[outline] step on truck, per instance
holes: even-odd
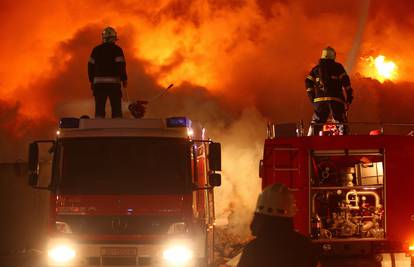
[[[414,249],[414,139],[413,133],[403,135],[393,133],[387,134],[384,127],[366,134],[339,135],[333,131],[321,132],[320,136],[303,136],[303,127],[299,124],[268,124],[268,136],[264,144],[263,158],[260,162],[260,176],[262,180],[262,188],[277,182],[282,182],[291,188],[296,196],[298,212],[294,219],[295,228],[309,237],[322,254],[322,263],[340,259],[350,262],[352,266],[381,266],[398,266],[397,262],[405,262],[406,266],[410,266],[411,256]],[[396,125],[405,126],[412,130],[414,125]],[[357,258],[362,262],[358,265]]]
[[[55,140],[40,140],[29,144],[29,184],[36,189],[49,190],[50,194],[48,226],[48,241],[44,248],[44,259],[48,266],[208,266],[213,263],[214,221],[214,187],[221,185],[221,151],[220,144],[206,138],[206,129],[184,117],[174,117],[165,119],[117,119],[61,118]],[[43,153],[53,153],[50,182],[42,186],[39,179],[39,156]]]

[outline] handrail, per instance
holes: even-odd
[[[267,123],[267,133],[268,139],[272,139],[281,136],[301,136],[312,135],[313,131],[314,127],[317,126],[331,125],[338,126],[347,126],[345,127],[354,126],[377,126],[370,130],[377,130],[380,132],[377,134],[384,134],[386,127],[388,131],[392,127],[412,127],[409,132],[404,134],[405,135],[414,136],[414,122],[405,123],[385,122],[365,122],[361,121],[357,122],[345,122],[347,123],[331,122],[331,121],[324,123],[309,123],[309,134],[305,133],[305,128],[302,120],[298,123],[286,123],[278,124],[270,122]],[[280,131],[281,128],[284,135],[277,135],[278,130]],[[279,130],[278,126],[281,126]],[[352,135],[356,135],[353,132]]]
[[[332,125],[375,125],[392,126],[414,126],[414,123],[401,123],[383,122],[351,122],[343,123],[331,122],[327,122],[325,123],[311,123],[311,125],[323,125],[327,124]]]

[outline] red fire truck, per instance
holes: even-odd
[[[56,140],[42,140],[31,143],[29,149],[29,183],[33,188],[50,190],[50,208],[48,224],[49,241],[45,249],[47,263],[52,266],[209,266],[213,261],[214,187],[221,184],[220,170],[221,166],[220,144],[213,142],[205,137],[205,129],[184,117],[175,117],[164,119],[89,119],[61,118]],[[50,184],[41,187],[39,180],[39,156],[46,147],[49,153],[53,153],[53,157]]]
[[[319,246],[323,254],[322,259],[338,258],[351,258],[355,266],[369,266],[367,265],[357,265],[355,259],[371,259],[378,263],[390,258],[391,266],[395,266],[395,253],[405,253],[409,255],[414,248],[414,137],[410,135],[383,134],[383,131],[373,131],[369,134],[335,135],[324,133],[320,136],[304,136],[301,125],[280,124],[282,125],[268,125],[268,137],[265,141],[263,158],[260,162],[260,173],[263,188],[275,182],[282,182],[289,186],[295,193],[299,210],[294,219],[295,226],[301,233],[310,236],[315,245]]]

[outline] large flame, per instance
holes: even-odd
[[[379,55],[375,58],[371,56],[366,58],[362,58],[363,61],[365,61],[365,67],[364,65],[363,75],[377,80],[382,83],[386,80],[396,80],[398,76],[398,71],[397,73],[398,68],[395,62],[390,60],[386,60],[386,57],[382,55]]]

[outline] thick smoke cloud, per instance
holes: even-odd
[[[211,137],[223,143],[224,184],[217,199],[232,196],[236,210],[247,212],[237,215],[246,223],[259,190],[257,172],[264,136],[266,120],[285,122],[308,120],[311,115],[311,106],[304,91],[303,80],[310,68],[317,62],[322,48],[329,45],[336,48],[339,61],[345,62],[354,44],[356,33],[360,30],[360,50],[354,53],[359,56],[376,56],[381,53],[394,60],[399,68],[399,80],[382,84],[359,74],[362,69],[362,60],[350,72],[356,96],[350,114],[350,121],[410,121],[414,85],[412,76],[414,52],[412,45],[414,30],[411,12],[414,7],[413,1],[371,1],[364,29],[360,29],[361,1],[320,1],[302,0],[298,1],[274,0],[213,0],[97,1],[27,1],[23,3],[2,1],[0,7],[3,24],[0,56],[5,64],[0,64],[0,161],[11,161],[25,157],[27,144],[32,139],[53,137],[57,119],[62,116],[93,115],[93,101],[86,74],[86,64],[92,47],[100,42],[100,32],[106,25],[113,25],[118,31],[121,45],[124,49],[127,59],[130,99],[150,99],[171,83],[176,84],[172,91],[149,106],[148,116],[187,115],[206,124],[211,131]],[[220,202],[218,212],[224,213],[230,201]],[[245,188],[256,188],[253,193]],[[241,156],[236,162],[233,155]]]
[[[141,91],[144,95],[152,89],[172,83],[188,82],[205,88],[214,95],[220,95],[221,101],[226,102],[231,110],[238,112],[247,106],[256,106],[265,116],[279,120],[297,120],[310,111],[303,93],[303,76],[319,56],[320,49],[329,44],[337,48],[339,60],[345,61],[357,30],[361,5],[360,1],[323,1],[317,4],[312,1],[265,1],[177,1],[155,1],[151,3],[131,1],[121,1],[101,3],[97,1],[48,3],[42,4],[28,2],[24,5],[4,2],[2,9],[6,18],[6,37],[1,54],[9,64],[1,66],[0,74],[3,78],[1,87],[5,101],[20,98],[35,99],[43,105],[24,104],[19,112],[31,116],[48,116],[55,108],[59,97],[69,103],[70,97],[85,97],[87,85],[84,72],[85,60],[92,46],[99,42],[99,32],[104,25],[110,24],[116,26],[120,34],[121,44],[125,46],[130,60],[136,60],[140,62],[128,68],[133,71],[131,86]],[[398,31],[394,27],[411,24],[407,11],[412,2],[402,1],[390,6],[387,1],[375,1],[370,6],[370,14],[362,54],[388,52],[391,58],[402,59],[401,53],[412,54],[409,44],[402,36],[412,36],[412,32]],[[300,109],[297,114],[286,114],[285,109]],[[69,78],[73,90],[65,90]],[[396,42],[405,49],[394,51]],[[405,64],[401,76],[409,78],[404,73],[405,65],[410,66],[410,62]],[[388,36],[391,30],[397,38]],[[49,88],[55,86],[53,94]],[[44,82],[39,87],[39,80]]]

